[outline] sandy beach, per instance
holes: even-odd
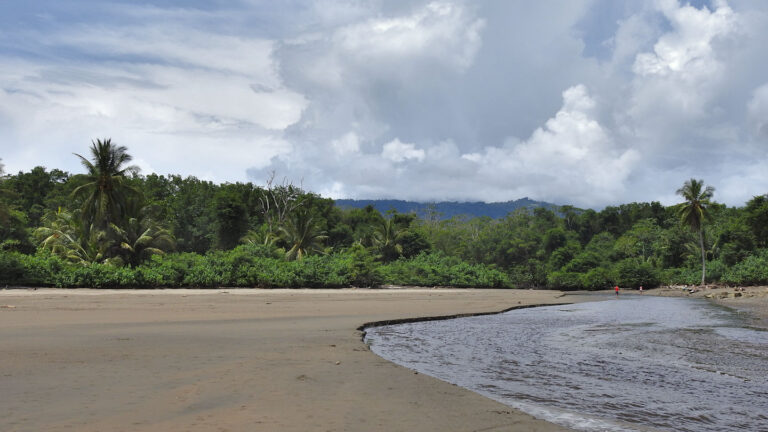
[[[386,290],[251,290],[236,289],[128,291],[94,290],[18,289],[0,291],[0,431],[510,431],[554,431],[563,429],[456,386],[414,372],[377,357],[363,344],[358,327],[367,322],[407,318],[496,311],[522,305],[564,303],[557,291],[420,289]]]

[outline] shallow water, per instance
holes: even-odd
[[[541,418],[579,430],[600,431],[635,431],[658,430],[693,431],[768,431],[768,332],[748,327],[739,315],[701,300],[634,296],[604,301],[516,310],[504,314],[368,328],[366,339],[375,353],[396,363],[470,389]]]

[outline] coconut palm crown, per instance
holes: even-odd
[[[104,231],[90,231],[83,225],[83,221],[79,214],[79,210],[68,212],[60,208],[55,212],[50,212],[43,219],[44,225],[33,231],[43,250],[48,250],[66,260],[71,262],[84,264],[102,261],[105,256],[106,240]]]
[[[127,183],[127,174],[139,170],[134,166],[126,166],[133,159],[127,152],[127,147],[114,145],[110,139],[97,139],[90,148],[92,157],[90,161],[81,155],[75,154],[81,161],[87,172],[83,177],[86,182],[72,191],[73,196],[82,199],[82,216],[86,225],[99,229],[106,229],[112,223],[119,222],[125,214],[128,200],[139,195],[139,191]]]
[[[395,259],[401,255],[403,251],[403,247],[399,242],[402,236],[405,231],[395,223],[394,218],[389,217],[382,220],[375,228],[373,235],[373,243],[378,249],[384,261],[389,261]]]
[[[688,227],[699,235],[699,246],[701,251],[702,267],[702,272],[701,285],[705,285],[706,271],[706,252],[704,244],[704,234],[703,227],[704,221],[710,218],[709,209],[715,189],[711,186],[704,187],[703,180],[697,180],[692,178],[686,181],[682,187],[675,192],[684,198],[685,202],[678,205],[678,214],[682,224]]]
[[[151,216],[151,208],[145,206],[135,215],[128,218],[124,227],[120,227],[115,224],[110,224],[110,232],[119,248],[114,253],[115,257],[119,258],[120,262],[135,266],[152,255],[162,255],[175,248],[175,240],[170,232],[157,223]]]
[[[282,241],[286,244],[288,249],[285,254],[286,260],[300,260],[307,256],[315,253],[320,254],[325,254],[323,243],[328,237],[319,227],[313,217],[306,212],[298,212],[286,221],[285,225],[280,227],[279,231]]]

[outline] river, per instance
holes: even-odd
[[[501,314],[377,327],[367,329],[366,340],[376,354],[414,370],[464,387],[541,418],[576,430],[597,431],[768,431],[768,331],[749,327],[741,315],[702,300],[645,296],[623,296],[619,299],[516,310]]]

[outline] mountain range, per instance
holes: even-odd
[[[502,202],[487,203],[483,202],[432,202],[428,203],[398,200],[363,200],[343,199],[335,200],[336,206],[340,208],[363,208],[370,205],[380,212],[385,213],[390,210],[394,210],[400,213],[415,213],[420,217],[424,217],[431,213],[441,219],[449,219],[455,216],[479,217],[486,216],[493,218],[503,218],[509,213],[520,208],[532,209],[538,207],[544,207],[556,210],[558,206],[554,204],[530,199],[526,197],[517,200]]]

